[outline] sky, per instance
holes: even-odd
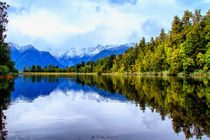
[[[15,43],[19,45],[25,45],[30,44],[41,50],[46,51],[55,52],[60,54],[70,50],[72,48],[83,48],[94,47],[98,45],[109,45],[131,43],[138,43],[142,37],[145,37],[148,42],[151,36],[156,37],[162,28],[167,32],[170,29],[174,16],[178,15],[181,18],[185,10],[193,11],[196,9],[201,9],[202,14],[206,13],[210,5],[210,0],[5,0],[10,6],[7,12],[9,21],[6,32],[7,36],[6,41]]]

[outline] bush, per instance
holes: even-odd
[[[0,75],[4,76],[5,77],[9,72],[9,68],[6,66],[4,66],[0,65]]]

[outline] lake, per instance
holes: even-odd
[[[208,79],[195,79],[168,77],[149,77],[127,76],[102,76],[80,75],[58,76],[26,76],[20,75],[14,79],[0,81],[0,99],[1,119],[0,124],[1,138],[11,140],[57,140],[113,140],[166,140],[195,139],[209,139],[210,135],[210,112],[209,108],[210,104],[210,88]]]

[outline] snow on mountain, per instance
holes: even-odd
[[[49,53],[54,57],[57,59],[60,59],[58,58],[62,55],[57,52],[51,51]]]
[[[111,54],[118,55],[119,53],[123,53],[122,54],[129,48],[135,45],[131,43],[132,44],[117,45],[116,47],[110,48],[105,49],[101,51],[92,57],[91,60],[96,61],[99,59],[101,59],[105,57],[109,57]]]
[[[19,48],[20,46],[14,43],[10,43],[12,42],[8,43],[8,47],[9,46],[11,50],[19,50]]]
[[[90,57],[95,55],[104,50],[112,48],[116,48],[120,46],[121,45],[108,45],[104,46],[100,45],[95,46],[97,47],[84,48],[80,48],[78,49],[74,48],[70,48],[69,51],[66,52],[60,56],[60,58],[64,58],[66,59],[75,57],[79,57],[90,56]],[[136,45],[132,43],[128,44],[123,44],[126,45],[130,47]]]
[[[66,66],[70,66],[75,65],[82,62],[82,61],[86,62],[91,60],[95,61],[104,57],[110,56],[112,54],[118,55],[119,53],[123,53],[130,47],[136,45],[132,43],[129,44],[119,45],[105,45],[107,46],[97,45],[96,47],[86,48],[78,49],[74,48],[70,48],[69,51],[68,51],[59,57],[58,60],[62,65]]]
[[[59,63],[49,52],[44,51],[40,51],[31,45],[22,46],[18,46],[17,44],[12,43],[8,43],[11,49],[11,58],[15,63],[15,68],[16,68],[20,71],[22,71],[25,64],[26,67],[34,65],[48,66],[49,64],[53,64],[54,66],[65,67]]]
[[[16,50],[20,52],[23,52],[27,50],[38,50],[30,44],[28,45],[20,46],[14,43],[11,42],[7,44],[10,46],[11,50]]]
[[[29,45],[25,45],[20,47],[19,50],[21,52],[23,52],[27,50],[38,50],[30,44]]]
[[[31,66],[32,64],[45,66],[50,64],[57,65],[60,67],[63,67],[75,65],[84,61],[86,62],[91,60],[95,61],[102,58],[110,56],[112,54],[118,55],[119,53],[123,53],[130,47],[136,45],[132,43],[120,45],[105,45],[107,46],[97,45],[96,47],[86,48],[81,48],[79,49],[75,48],[71,48],[65,53],[61,55],[56,52],[50,52],[40,51],[31,45],[20,46],[16,44],[12,43],[8,43],[11,49],[11,56],[12,60],[16,62],[15,65],[19,70],[23,70],[22,69],[24,65],[28,66],[29,65]]]

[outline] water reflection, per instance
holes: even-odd
[[[85,78],[81,78],[81,83],[85,83],[88,85],[93,86],[95,85],[99,88],[103,89],[112,93],[118,92],[120,94],[125,94],[126,98],[133,101],[144,111],[146,107],[150,107],[152,112],[157,112],[161,115],[162,121],[167,116],[172,119],[173,128],[176,133],[183,131],[187,139],[196,135],[196,138],[200,138],[204,135],[210,136],[209,125],[210,118],[209,110],[210,100],[209,89],[209,85],[208,80],[202,80],[204,81],[189,79],[181,79],[169,77],[167,78],[159,78],[155,77],[151,78],[129,76],[131,77],[113,76],[99,76],[101,77],[96,77],[89,80],[85,80]]]
[[[2,79],[0,79],[0,119],[1,117],[0,122],[0,138],[3,140],[5,140],[7,135],[7,131],[5,125],[6,123],[5,122],[7,117],[6,116],[3,111],[7,109],[9,105],[11,100],[10,99],[10,94],[13,89],[14,91],[14,80],[12,79],[8,80]]]
[[[15,90],[11,95],[12,103],[9,108],[5,113],[7,117],[7,121],[8,139],[20,139],[24,138],[29,139],[105,139],[170,139],[197,138],[208,139],[209,135],[209,104],[210,100],[209,91],[209,80],[204,80],[182,79],[169,77],[167,78],[154,78],[115,76],[87,76],[72,75],[68,76],[28,76],[20,77],[15,80]],[[132,104],[135,103],[137,107]]]

